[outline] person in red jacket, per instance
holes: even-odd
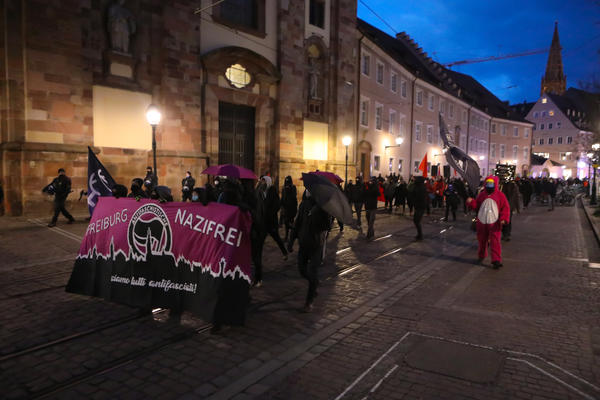
[[[506,197],[499,189],[499,179],[495,176],[488,176],[484,182],[484,188],[475,199],[468,197],[466,205],[477,212],[477,219],[476,226],[479,245],[478,251],[479,263],[487,256],[487,248],[489,243],[491,253],[492,265],[494,269],[502,268],[501,247],[500,237],[501,239],[502,226],[506,224],[510,221],[510,206]]]

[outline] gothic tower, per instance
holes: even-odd
[[[555,22],[555,26],[545,74],[542,78],[541,83],[541,94],[546,93],[554,93],[562,96],[566,89],[566,77],[563,72],[563,69],[561,53],[561,48],[559,40],[557,22]]]

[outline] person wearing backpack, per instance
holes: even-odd
[[[486,258],[488,243],[490,248],[493,269],[497,269],[503,266],[501,254],[501,239],[502,226],[508,223],[510,219],[510,206],[506,197],[499,189],[499,178],[496,176],[488,176],[484,182],[484,189],[479,194],[476,199],[469,197],[466,202],[468,207],[476,211],[477,215],[476,224],[477,237],[479,245],[478,252],[478,262],[480,263]]]
[[[48,227],[55,227],[59,213],[62,213],[68,220],[68,224],[72,224],[75,220],[71,214],[66,210],[65,205],[66,199],[71,191],[71,180],[66,174],[64,169],[60,168],[58,171],[58,175],[50,184],[45,187],[42,191],[49,194],[54,195],[54,213],[51,221],[48,225]]]

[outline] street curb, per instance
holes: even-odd
[[[593,221],[589,210],[589,206],[587,206],[584,202],[582,197],[578,197],[582,205],[589,223],[590,223],[591,226],[598,244],[600,245],[600,231],[599,229]]]

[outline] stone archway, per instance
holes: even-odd
[[[363,180],[369,180],[371,171],[370,164],[372,148],[371,144],[364,140],[359,143],[358,148],[358,173],[362,175]]]

